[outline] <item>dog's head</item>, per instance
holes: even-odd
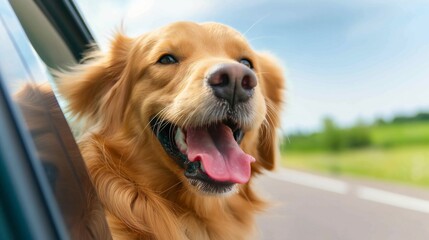
[[[269,56],[254,52],[240,33],[222,24],[212,23],[199,24],[187,22],[178,22],[133,39],[118,34],[112,44],[109,54],[98,57],[84,65],[76,73],[66,76],[60,85],[60,91],[69,102],[70,110],[78,116],[84,116],[104,134],[114,134],[120,131],[125,131],[131,136],[153,142],[153,154],[159,154],[159,166],[170,169],[191,187],[205,193],[216,194],[230,192],[236,184],[247,183],[253,172],[260,172],[263,168],[273,170],[277,151],[276,128],[279,123],[279,114],[284,85],[281,71],[274,59]]]

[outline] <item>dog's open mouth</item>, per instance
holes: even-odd
[[[169,122],[154,118],[151,122],[152,129],[166,152],[176,161],[178,165],[184,169],[184,174],[189,180],[189,182],[203,192],[215,194],[220,193],[225,193],[231,191],[236,183],[245,183],[249,181],[251,168],[250,164],[256,160],[253,157],[243,152],[239,146],[244,134],[240,127],[232,120],[226,120],[222,122],[210,124],[205,127],[195,127],[182,128]]]

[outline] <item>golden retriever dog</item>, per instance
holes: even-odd
[[[68,102],[68,111],[77,119],[85,123],[81,129],[78,143],[93,183],[104,208],[113,239],[248,239],[255,236],[255,213],[263,210],[266,204],[253,190],[252,177],[266,170],[273,170],[278,153],[276,129],[279,125],[279,117],[284,87],[282,72],[276,60],[266,54],[255,52],[240,33],[222,24],[208,23],[177,22],[135,38],[129,38],[120,33],[115,35],[108,53],[95,52],[89,55],[85,63],[70,72],[60,76],[58,90]]]

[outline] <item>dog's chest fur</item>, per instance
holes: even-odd
[[[114,239],[249,239],[255,234],[254,214],[264,209],[265,203],[255,195],[249,183],[240,186],[238,193],[228,197],[210,196],[203,196],[196,194],[184,186],[179,179],[175,179],[174,175],[161,172],[161,168],[153,166],[160,161],[155,161],[159,156],[139,151],[133,151],[124,145],[117,145],[119,141],[115,140],[115,145],[110,144],[109,140],[94,135],[79,143],[94,184],[104,205],[109,225]],[[124,167],[125,162],[132,169],[139,169],[142,180],[137,178],[135,173]],[[137,182],[144,183],[157,183],[154,185],[147,185],[137,184]],[[135,156],[153,156],[143,159],[139,159]],[[134,152],[134,154],[126,154],[122,152]],[[153,149],[148,146],[141,149]],[[138,167],[130,163],[138,164]]]

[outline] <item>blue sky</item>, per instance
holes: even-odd
[[[171,22],[180,20],[205,21],[216,21],[230,25],[246,35],[253,47],[258,50],[266,50],[276,54],[284,68],[287,79],[286,105],[283,114],[282,129],[287,132],[299,130],[310,131],[319,128],[323,117],[330,116],[343,125],[351,125],[359,119],[369,121],[377,117],[389,118],[396,114],[412,114],[418,111],[429,110],[429,9],[429,1],[421,0],[359,0],[341,1],[325,0],[245,1],[241,0],[229,1],[145,1],[131,0],[87,1],[79,0],[78,3],[99,42],[105,47],[111,33],[123,22],[128,35],[134,36]]]

